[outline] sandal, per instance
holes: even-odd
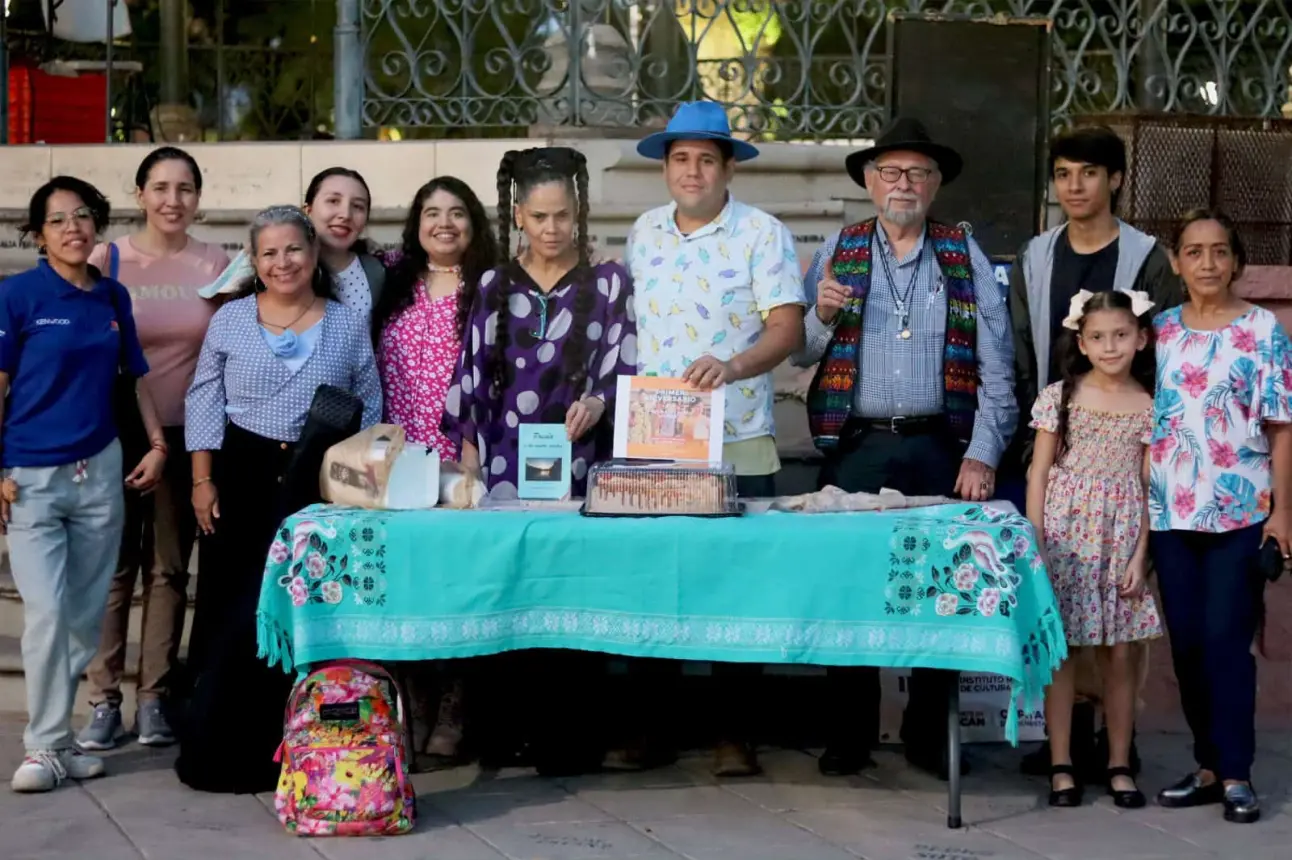
[[[1107,782],[1107,793],[1113,800],[1115,806],[1124,809],[1137,809],[1146,806],[1146,797],[1137,787],[1130,790],[1118,790],[1113,787],[1113,780],[1117,777],[1124,777],[1134,780],[1132,767],[1118,766],[1108,768],[1106,772]]]
[[[1049,796],[1049,806],[1071,808],[1080,806],[1082,802],[1083,789],[1076,776],[1075,769],[1072,764],[1058,764],[1050,766],[1051,788]],[[1059,775],[1066,775],[1073,778],[1074,783],[1073,787],[1057,790],[1053,788],[1053,778]]]

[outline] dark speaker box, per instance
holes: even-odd
[[[975,18],[894,13],[889,16],[889,116],[911,116],[923,121],[935,141],[955,147],[964,158],[965,168],[956,182],[941,189],[932,209],[932,218],[951,223],[969,222],[978,245],[991,257],[1012,257],[1042,226],[1047,177],[1051,27],[1049,19]]]

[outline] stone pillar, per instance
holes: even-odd
[[[343,140],[359,139],[362,135],[362,122],[365,58],[361,35],[360,0],[336,0],[337,21],[334,31],[334,122],[336,139]]]
[[[165,105],[187,105],[190,97],[187,79],[187,42],[188,19],[186,0],[160,0],[160,63],[159,88],[160,102]]]

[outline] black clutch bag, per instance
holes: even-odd
[[[1270,538],[1262,545],[1257,561],[1257,565],[1259,572],[1264,579],[1271,583],[1277,582],[1283,573],[1286,561],[1276,540]]]
[[[317,388],[300,437],[286,471],[284,505],[287,516],[309,505],[322,501],[320,490],[320,472],[327,449],[360,431],[363,411],[363,401],[350,392],[335,386],[322,385]]]

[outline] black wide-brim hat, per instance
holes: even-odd
[[[854,152],[847,156],[845,164],[848,173],[856,184],[865,188],[864,168],[866,164],[887,152],[900,151],[910,151],[926,155],[938,165],[942,185],[948,185],[956,179],[963,169],[963,159],[957,151],[950,147],[934,142],[923,124],[918,119],[898,117],[881,134],[870,148]]]

